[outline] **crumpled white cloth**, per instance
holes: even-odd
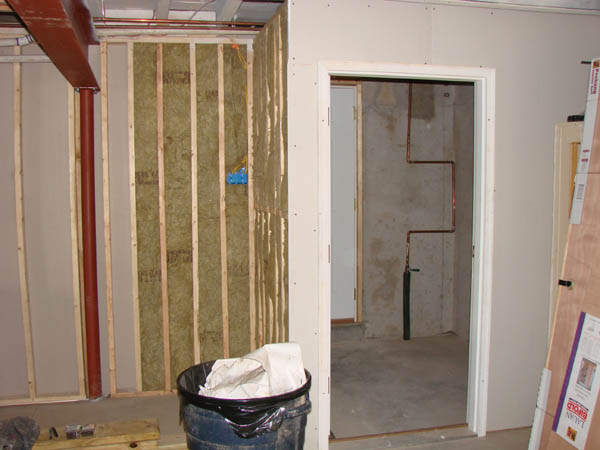
[[[242,399],[268,397],[278,395],[292,391],[300,387],[306,382],[306,378],[302,361],[300,346],[295,343],[280,343],[267,345],[240,358],[222,359],[215,362],[204,386],[199,386],[199,394],[205,396],[228,399]]]

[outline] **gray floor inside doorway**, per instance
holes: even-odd
[[[331,429],[334,438],[343,438],[429,428],[466,423],[467,401],[468,342],[451,334],[405,341],[401,338],[385,338],[337,341],[334,332],[331,354]]]

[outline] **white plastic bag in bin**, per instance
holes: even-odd
[[[280,343],[266,345],[257,350],[239,358],[217,360],[214,364],[204,386],[199,386],[199,394],[204,396],[228,399],[242,399],[268,397],[283,394],[299,388],[306,382],[306,378],[302,361],[300,346],[295,343]]]

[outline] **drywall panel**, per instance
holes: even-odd
[[[189,44],[165,44],[163,48],[164,62],[163,77],[164,91],[165,185],[168,289],[169,305],[169,330],[171,346],[171,358],[172,387],[176,389],[176,375],[194,363],[193,323],[192,286],[192,248],[191,185],[190,181],[191,171],[190,91],[190,67]]]
[[[0,64],[0,77],[3,81],[0,87],[1,97],[5,99],[0,110],[0,134],[3,138],[4,149],[0,155],[0,202],[3,206],[3,213],[0,222],[0,252],[3,256],[0,261],[0,323],[0,357],[6,370],[1,370],[0,381],[0,398],[13,397],[26,397],[28,393],[27,372],[27,365],[23,324],[21,306],[21,293],[19,283],[19,269],[18,265],[14,166],[13,135],[14,118],[13,111],[13,64]],[[12,48],[4,48],[1,55],[12,55]]]
[[[117,389],[127,391],[135,390],[135,371],[133,319],[134,315],[133,306],[130,231],[129,170],[127,112],[127,94],[128,90],[127,71],[127,45],[109,45],[107,58],[108,72],[108,113],[110,180],[110,192],[112,256],[113,304],[115,335],[115,348]]]
[[[246,184],[226,184],[225,194],[227,226],[226,232],[227,240],[227,256],[230,356],[242,356],[250,351],[250,337],[248,266],[248,239],[242,238],[248,235],[248,190]],[[245,160],[248,148],[247,133],[248,128],[246,103],[247,81],[246,65],[247,54],[245,46],[223,45],[224,84],[225,152],[225,169],[227,173],[235,171],[241,166],[247,167]]]
[[[78,392],[77,373],[77,359],[73,311],[74,299],[72,273],[70,224],[67,102],[68,84],[52,64],[37,64],[23,66],[23,162],[26,251],[33,337],[35,368],[38,395],[57,395]]]
[[[199,296],[199,319],[200,361],[208,361],[223,357],[223,338],[221,288],[221,253],[220,248],[219,167],[218,112],[218,81],[217,60],[218,56],[217,45],[196,45],[196,56],[197,84],[196,88],[197,104],[198,161],[197,166],[198,188],[198,239],[199,269],[198,274]]]
[[[134,97],[136,194],[137,246],[141,355],[142,365],[142,390],[164,390],[164,370],[161,277],[159,221],[157,135],[157,44],[134,44]]]
[[[307,1],[290,3],[288,101],[289,129],[290,338],[301,343],[307,367],[315,374],[320,358],[327,358],[317,352],[318,247],[317,122],[317,70],[319,60],[340,60],[487,67],[496,69],[497,92],[496,117],[495,202],[492,302],[492,316],[488,416],[488,430],[529,425],[533,416],[537,386],[546,348],[547,322],[538,318],[547,316],[548,281],[552,219],[552,158],[547,155],[552,146],[554,124],[583,108],[587,71],[578,61],[589,59],[597,53],[596,39],[600,17],[519,11],[493,11],[482,8],[377,1],[335,0],[329,2]],[[307,429],[307,447],[325,447],[328,430],[321,430],[321,442],[317,442],[316,426],[320,409],[317,396],[313,395],[313,409]],[[313,392],[327,392],[314,377]]]

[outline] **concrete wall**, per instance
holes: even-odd
[[[462,6],[420,4],[390,1],[334,0],[324,2],[314,1],[290,2],[288,90],[289,97],[290,338],[301,343],[307,367],[313,374],[318,373],[319,360],[328,356],[319,354],[318,199],[318,99],[317,70],[319,61],[333,60],[385,62],[496,68],[495,175],[493,273],[491,316],[492,323],[487,424],[489,430],[531,425],[540,371],[546,351],[547,333],[547,313],[549,293],[548,284],[552,220],[552,168],[553,126],[567,115],[582,110],[588,69],[579,63],[596,55],[600,17]],[[313,377],[313,409],[307,429],[307,448],[325,447],[328,430],[317,430],[319,422],[325,423],[328,409],[320,406],[317,393],[327,396],[327,388]]]
[[[455,153],[456,170],[456,227],[454,261],[454,279],[458,282],[454,283],[454,326],[453,330],[460,338],[469,339],[470,323],[471,290],[473,227],[473,200],[474,132],[474,89],[470,86],[456,86],[454,90],[452,113],[453,117],[452,140],[454,148],[461,149]]]
[[[365,330],[366,337],[401,336],[403,328],[403,274],[406,256],[406,234],[408,230],[451,230],[452,204],[451,170],[449,165],[428,165],[408,164],[406,160],[408,93],[408,83],[403,81],[364,81],[363,86],[363,190],[364,216],[363,223],[364,257],[363,261]],[[435,335],[457,330],[459,320],[462,336],[468,336],[468,312],[461,303],[460,314],[456,314],[457,302],[461,300],[469,306],[471,225],[473,164],[473,86],[424,83],[412,83],[411,161],[453,160],[460,170],[456,201],[462,218],[453,234],[412,234],[410,267],[420,271],[411,273],[411,333],[414,337]],[[468,98],[472,99],[459,114],[455,114],[455,100]],[[458,241],[467,243],[458,251],[455,246]],[[471,133],[454,133],[457,126]],[[468,264],[455,269],[455,261]]]

